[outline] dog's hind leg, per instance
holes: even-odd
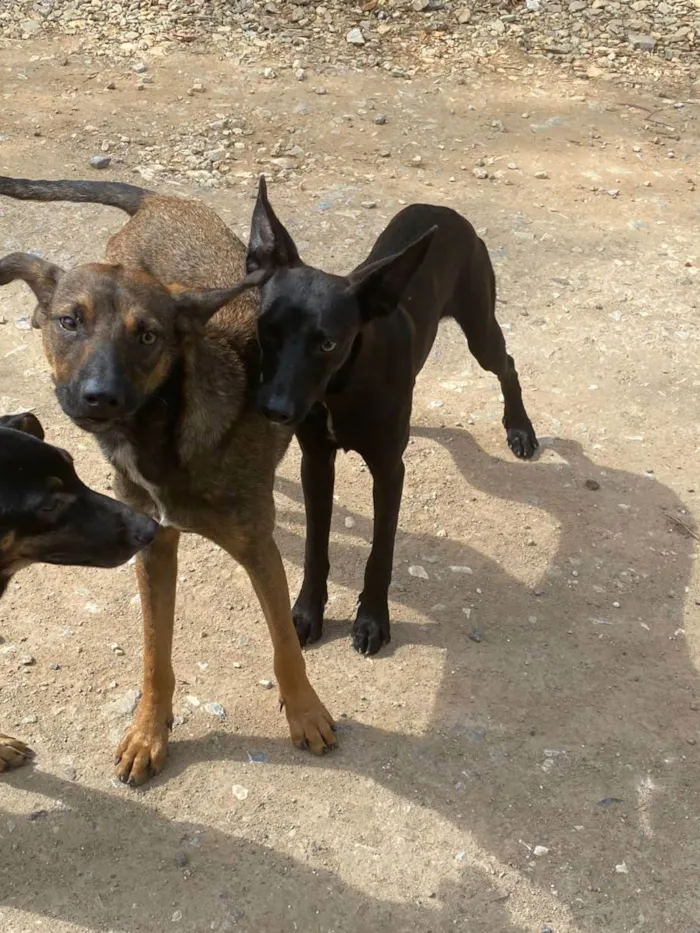
[[[492,372],[498,377],[504,399],[504,409],[503,424],[506,430],[509,447],[517,457],[527,459],[533,456],[535,449],[539,446],[534,429],[523,403],[521,387],[513,359],[507,352],[504,336],[495,316],[496,289],[495,278],[486,248],[482,242],[483,262],[488,263],[488,276],[481,276],[479,282],[469,281],[466,288],[462,287],[449,304],[444,316],[454,317],[466,336],[470,351],[484,370]]]
[[[327,580],[330,568],[329,561],[329,538],[333,504],[336,449],[320,431],[310,421],[303,423],[297,433],[302,452],[301,472],[306,518],[306,535],[303,582],[292,612],[295,627],[301,646],[320,640],[322,633],[324,612],[327,599]]]
[[[165,764],[169,734],[172,723],[172,700],[175,682],[172,666],[172,649],[177,573],[177,556],[179,532],[172,528],[161,528],[152,543],[137,555],[136,564],[144,627],[144,656],[143,693],[134,722],[123,738],[116,752],[118,777],[122,782],[137,785],[143,784],[153,774],[159,773]]]
[[[237,529],[217,530],[208,535],[245,568],[260,602],[270,633],[274,655],[274,671],[280,693],[280,701],[285,710],[293,743],[300,748],[307,748],[320,755],[337,745],[332,718],[321,702],[307,678],[305,662],[292,619],[287,581],[282,560],[272,534],[266,535],[257,529],[250,533],[240,533]]]

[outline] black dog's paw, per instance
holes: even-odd
[[[316,611],[300,606],[297,602],[292,611],[292,615],[295,629],[301,646],[303,647],[318,641],[321,639],[323,630],[323,609]]]
[[[389,617],[382,618],[359,611],[352,628],[352,640],[353,648],[359,653],[369,656],[377,654],[383,646],[391,642]]]
[[[539,445],[534,429],[531,424],[526,428],[507,428],[507,440],[510,448],[516,457],[523,459],[531,459]]]

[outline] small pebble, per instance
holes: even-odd
[[[35,665],[36,660],[32,655],[27,655],[20,658],[19,663],[22,666],[27,667]]]
[[[587,479],[584,484],[587,489],[592,491],[596,491],[600,489],[600,483],[593,479]]]
[[[533,854],[537,857],[546,856],[549,852],[549,848],[541,845],[536,845],[533,850]]]
[[[360,203],[362,207],[369,210],[374,209],[378,206],[376,201],[364,201]]]
[[[550,175],[547,171],[537,171],[534,176],[537,179],[549,179]]]
[[[387,119],[386,115],[380,113],[376,115],[374,121],[376,125],[384,125],[387,123]]]
[[[351,516],[346,516],[344,520],[344,526],[347,528],[353,528],[356,524],[356,520]]]
[[[226,718],[226,713],[224,708],[219,702],[212,702],[204,704],[204,710],[211,715],[216,716],[219,720],[224,721]]]
[[[481,643],[483,638],[482,631],[478,627],[474,627],[471,631],[468,636],[470,640],[477,643]]]
[[[350,29],[346,36],[346,40],[349,44],[360,47],[365,45],[365,39],[360,27]]]
[[[411,565],[408,569],[408,573],[412,576],[424,580],[428,580],[429,576],[425,569],[419,565]]]
[[[174,859],[175,863],[178,868],[182,868],[186,867],[189,863],[189,857],[185,852],[179,851],[175,853]]]
[[[242,801],[246,800],[249,794],[249,790],[241,785],[235,784],[232,788],[233,795],[237,800]]]
[[[263,679],[259,681],[259,685],[263,687],[263,688],[267,690],[271,690],[274,686],[272,681],[267,679]]]
[[[111,156],[100,154],[90,158],[89,163],[91,167],[98,170],[102,170],[108,168],[111,163]]]

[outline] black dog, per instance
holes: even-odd
[[[151,542],[158,527],[152,519],[137,513],[115,500],[89,489],[78,479],[69,453],[43,442],[43,427],[33,414],[0,417],[0,597],[4,593],[13,573],[35,562],[109,568],[122,564]],[[25,744],[0,733],[0,772],[23,763],[32,754]]]
[[[335,456],[339,448],[358,451],[373,475],[374,535],[353,632],[353,645],[360,652],[374,655],[390,638],[388,595],[404,475],[403,453],[408,441],[414,382],[433,345],[440,319],[452,317],[459,323],[480,366],[498,376],[505,402],[503,422],[511,451],[520,458],[531,458],[539,442],[524,406],[516,370],[495,317],[495,277],[486,246],[468,221],[450,208],[414,204],[401,211],[380,236],[367,259],[346,277],[331,275],[302,263],[292,238],[272,210],[262,177],[249,240],[247,271],[267,272],[262,288],[258,332],[263,357],[258,401],[269,419],[294,426],[303,453],[302,476],[307,522],[304,581],[293,611],[295,626],[302,644],[320,639],[327,596],[328,544],[333,498]]]

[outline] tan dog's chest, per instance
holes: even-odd
[[[126,442],[121,442],[110,454],[110,459],[114,467],[124,473],[132,483],[144,490],[152,500],[158,513],[157,519],[162,526],[173,526],[177,523],[170,520],[160,489],[154,484],[148,481],[139,470],[136,456],[133,446]]]

